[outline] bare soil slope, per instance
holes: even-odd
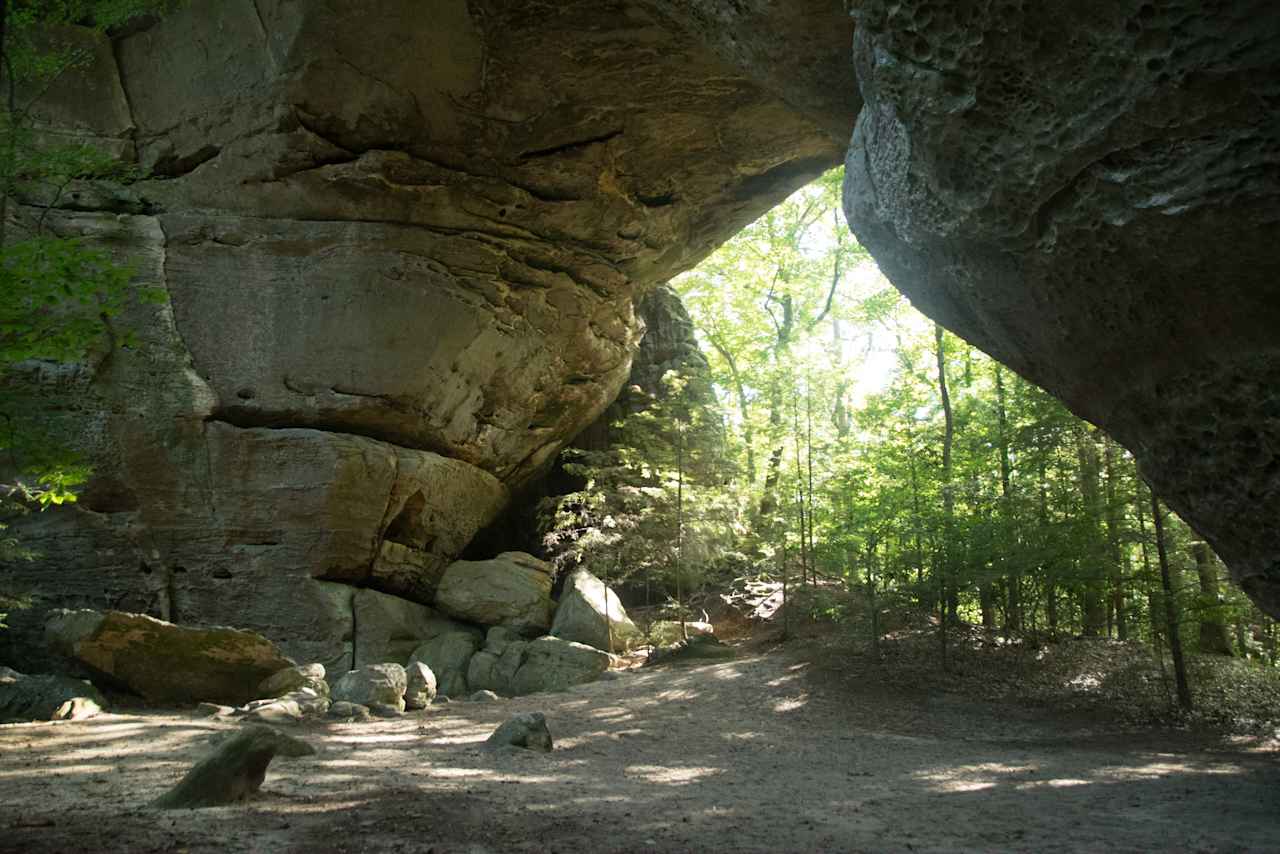
[[[86,722],[0,726],[0,851],[406,851],[473,852],[984,850],[1039,851],[1274,850],[1280,838],[1280,770],[1274,741],[1223,743],[1169,731],[1142,734],[1075,713],[1016,712],[961,696],[816,678],[811,665],[794,652],[745,651],[738,660],[689,668],[652,668],[570,691],[491,703],[451,703],[393,721],[296,727],[320,752],[314,757],[273,762],[259,798],[244,806],[164,813],[147,807],[224,733],[238,725],[177,714],[110,715]],[[552,754],[483,752],[482,740],[512,713],[543,710],[557,743]]]

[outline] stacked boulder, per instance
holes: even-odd
[[[442,699],[467,697],[482,692],[511,696],[561,690],[598,679],[610,668],[611,655],[645,642],[645,635],[629,618],[615,593],[586,569],[575,569],[565,580],[559,603],[552,599],[554,567],[525,553],[509,552],[483,561],[455,561],[441,572],[430,606],[381,592],[332,584],[325,594],[349,613],[342,654],[327,662],[298,666],[262,635],[226,627],[180,626],[140,614],[83,610],[56,612],[45,628],[47,643],[77,670],[154,702],[202,703],[208,712],[264,723],[284,723],[323,715],[351,719],[397,715],[425,708]],[[86,694],[64,714],[101,702],[91,690],[61,685],[59,691]],[[0,687],[0,703],[12,691],[11,680]],[[689,623],[694,632],[711,628]],[[336,673],[330,685],[325,673]]]

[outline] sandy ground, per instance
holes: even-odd
[[[652,668],[564,693],[486,703],[450,703],[392,721],[292,727],[320,750],[313,758],[274,761],[259,797],[247,805],[166,813],[147,807],[224,733],[238,725],[180,714],[109,715],[85,722],[0,726],[0,851],[350,851],[354,852],[857,851],[1005,850],[1016,851],[1280,851],[1280,766],[1275,745],[1210,743],[1174,732],[1135,734],[1085,720],[1019,713],[946,695],[920,696],[906,686],[861,691],[819,679],[795,654],[772,653],[690,668]],[[516,711],[544,711],[557,744],[553,754],[487,753],[478,746],[498,724]]]

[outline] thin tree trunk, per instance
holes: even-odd
[[[783,432],[783,412],[782,365],[783,357],[789,346],[794,325],[794,308],[791,294],[785,294],[779,301],[783,311],[782,322],[775,321],[776,335],[773,351],[775,370],[770,389],[770,424],[775,444],[769,457],[760,507],[760,517],[767,517],[777,510],[777,489],[780,481],[785,444],[785,436]]]
[[[1058,636],[1058,621],[1055,558],[1046,558],[1043,565],[1046,606],[1046,618],[1050,639],[1056,641]],[[1049,525],[1047,465],[1042,454],[1039,461],[1038,470],[1039,477],[1038,488],[1038,513],[1041,532],[1048,532]]]
[[[1192,543],[1191,549],[1195,560],[1199,579],[1200,595],[1198,612],[1199,622],[1199,650],[1204,653],[1228,656],[1233,654],[1227,625],[1222,620],[1220,614],[1221,597],[1220,584],[1214,564],[1212,552],[1208,544],[1202,541]]]
[[[729,368],[742,425],[744,442],[747,460],[747,484],[754,488],[756,480],[756,462],[754,448],[754,433],[749,415],[749,405],[744,382],[738,369],[736,360],[730,351],[711,337],[709,341],[718,354],[724,359]]]
[[[1003,368],[998,362],[995,367],[995,381],[1001,490],[1001,515],[1012,533],[1016,536],[1011,489],[1011,464],[1006,392],[1003,377]],[[1010,634],[1022,630],[1021,600],[1021,571],[1016,568],[1005,573],[1006,583],[1006,608],[1005,631]],[[1005,555],[1000,556],[1007,567],[1011,563]]]
[[[1099,528],[1103,514],[1101,493],[1099,485],[1100,463],[1096,444],[1085,426],[1081,425],[1076,433],[1076,442],[1079,465],[1079,483],[1088,525],[1088,537],[1087,550],[1083,557],[1086,562],[1082,608],[1082,635],[1086,637],[1096,637],[1102,634],[1106,625],[1106,608],[1103,592],[1103,579],[1107,574],[1104,565],[1106,559],[1101,544]]]
[[[877,582],[875,570],[876,542],[875,537],[869,537],[867,543],[867,584],[868,590],[872,639],[872,652],[876,661],[880,661],[880,641],[879,608],[877,598]]]
[[[1104,467],[1106,492],[1104,514],[1107,532],[1111,593],[1111,609],[1113,613],[1117,639],[1124,641],[1128,639],[1128,629],[1124,583],[1126,566],[1121,547],[1122,531],[1122,519],[1118,497],[1117,482],[1118,474],[1115,464],[1116,444],[1108,437],[1104,435]]]
[[[920,533],[923,525],[918,484],[918,478],[915,453],[911,453],[908,460],[909,464],[913,513],[914,551],[914,557],[916,569],[916,584],[922,587],[924,580],[924,552]],[[927,609],[932,610],[932,603],[928,602],[927,598],[920,603]],[[928,595],[922,592],[922,596]]]
[[[1155,574],[1151,566],[1145,526],[1145,514],[1140,489],[1135,489],[1134,504],[1139,536],[1139,552],[1144,576],[1148,581],[1147,587],[1148,597],[1148,611],[1152,629],[1152,638],[1153,646],[1158,650],[1162,650],[1162,642],[1159,629],[1160,620],[1153,588]],[[1161,662],[1163,668],[1163,656],[1161,652]]]
[[[678,468],[677,491],[677,521],[675,563],[676,595],[682,639],[686,641],[688,639],[683,598],[682,577],[683,515],[684,438],[681,425],[677,422],[677,464]]]
[[[1192,711],[1192,697],[1189,688],[1179,631],[1177,608],[1165,543],[1162,514],[1159,501],[1149,486],[1156,545],[1165,603],[1166,630],[1173,662],[1177,695],[1180,706],[1187,711]]]
[[[940,591],[939,616],[943,663],[944,670],[949,667],[947,642],[947,623],[954,618],[953,592],[954,581],[952,577],[954,496],[952,490],[952,448],[954,437],[954,421],[947,381],[944,331],[940,325],[935,324],[937,379],[944,416],[942,479],[944,519],[943,526],[942,561],[939,587]]]
[[[801,456],[801,441],[799,425],[798,394],[793,409],[793,432],[795,455],[795,469],[797,504],[798,526],[800,537],[801,575],[801,585],[805,584],[808,578],[809,554],[806,539],[806,514],[804,484],[803,468]]]
[[[810,574],[810,584],[817,584],[815,547],[814,542],[814,485],[812,395],[810,384],[806,378],[806,458],[808,471],[807,484],[808,510],[806,515],[808,527]]]

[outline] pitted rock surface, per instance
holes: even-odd
[[[855,61],[864,103],[847,160],[845,206],[854,231],[893,282],[924,312],[1048,390],[1130,448],[1161,497],[1210,540],[1246,591],[1275,617],[1280,611],[1280,392],[1280,122],[1280,6],[1261,0],[1228,4],[1166,4],[1137,1],[1076,5],[1052,14],[1038,4],[869,0],[856,5]]]

